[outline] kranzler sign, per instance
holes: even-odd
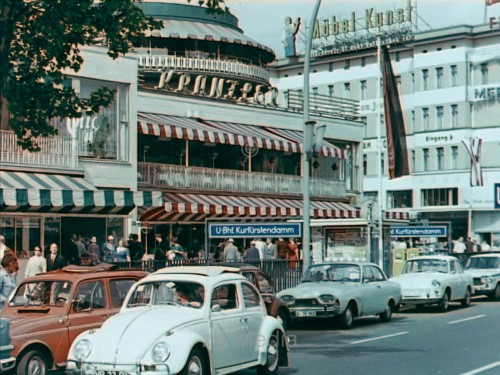
[[[272,224],[268,223],[264,224],[260,223],[240,224],[218,223],[209,223],[209,238],[251,238],[258,237],[256,238],[271,237],[284,237],[293,238],[302,236],[301,229],[301,223],[274,223]]]

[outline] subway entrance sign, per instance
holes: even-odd
[[[405,227],[397,227],[391,228],[391,237],[447,237],[447,226],[407,226]]]
[[[500,183],[498,183],[494,185],[494,198],[495,206],[494,204],[495,209],[500,209]]]
[[[209,223],[209,238],[251,238],[255,237],[259,238],[268,237],[302,237],[301,223],[241,223],[237,224],[225,223]]]

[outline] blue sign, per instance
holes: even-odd
[[[500,209],[500,183],[498,183],[494,185],[495,191],[494,190],[494,195],[495,209]]]
[[[265,237],[302,237],[301,228],[302,223],[249,223],[241,224],[219,223],[209,223],[209,238],[242,238]]]
[[[447,227],[443,226],[425,226],[421,227],[415,226],[408,226],[406,227],[397,227],[391,228],[391,237],[447,237]]]

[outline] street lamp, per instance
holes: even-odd
[[[310,161],[313,150],[313,143],[318,144],[318,136],[314,143],[314,129],[316,122],[310,120],[309,114],[310,68],[310,64],[314,27],[321,2],[321,0],[317,0],[313,11],[307,32],[306,47],[304,59],[304,84],[303,90],[304,94],[303,109],[304,136],[303,143],[303,198],[303,267],[304,271],[309,267],[311,254],[310,215]],[[323,136],[326,129],[318,130],[317,136],[321,131]]]

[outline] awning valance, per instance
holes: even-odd
[[[150,210],[141,216],[140,221],[168,221],[173,222],[180,221],[203,222],[205,218],[242,217],[253,217],[262,219],[298,217],[302,216],[302,200],[238,196],[188,194],[174,193],[164,193],[164,207]],[[361,210],[342,202],[318,201],[311,201],[311,218],[361,218]]]
[[[256,148],[260,148],[288,152],[298,153],[302,152],[302,143],[303,133],[299,131],[270,128],[266,126],[249,125],[237,123],[217,121],[147,113],[138,113],[138,130],[140,134],[151,135],[169,138],[195,140],[205,142],[226,144]],[[337,147],[324,141],[322,156],[345,158],[345,153]]]
[[[45,189],[68,190],[96,190],[95,186],[87,180],[82,177],[71,176],[55,174],[33,173],[14,171],[0,171],[0,188],[14,189],[18,188],[23,189]]]
[[[148,191],[135,192],[131,191],[109,190],[56,190],[46,189],[0,188],[0,212],[36,212],[94,214],[127,215],[136,207],[154,207],[162,204],[161,193]]]
[[[408,220],[410,219],[409,214],[409,212],[395,211],[385,211],[385,219],[388,220]]]

